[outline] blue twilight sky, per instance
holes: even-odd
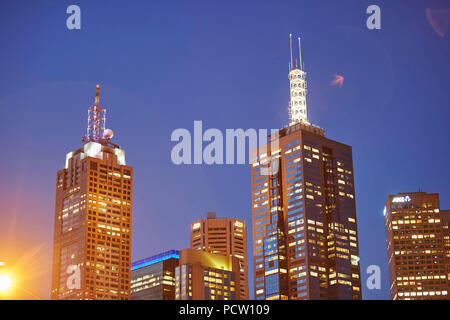
[[[367,277],[366,270],[369,265],[379,265],[382,270],[382,290],[369,290],[363,285],[363,296],[367,299],[387,299],[389,295],[384,224],[382,212],[387,195],[391,193],[422,190],[441,193],[441,208],[450,208],[449,129],[449,50],[449,1],[299,1],[93,1],[2,1],[0,6],[0,259],[22,270],[21,285],[45,297],[49,297],[56,171],[63,167],[66,153],[81,146],[81,137],[85,132],[87,109],[93,103],[96,83],[101,84],[101,103],[107,107],[107,125],[117,134],[113,140],[126,150],[127,163],[134,167],[133,237],[133,261],[171,249],[181,249],[189,246],[189,222],[206,216],[206,211],[216,211],[219,217],[228,216],[242,218],[251,224],[250,169],[248,165],[176,166],[171,163],[171,132],[177,128],[193,129],[193,120],[203,120],[203,128],[280,128],[287,124],[289,33],[301,36],[309,89],[307,102],[310,121],[326,130],[326,137],[353,146],[357,212],[363,284]],[[81,30],[69,31],[66,27],[66,7],[77,3],[81,8]],[[371,3],[381,6],[381,30],[367,30],[365,10]],[[345,77],[343,87],[329,85],[335,74]],[[433,9],[427,19],[426,8]]]

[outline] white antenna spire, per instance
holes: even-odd
[[[290,70],[294,69],[293,65],[293,61],[292,46],[292,34],[288,35],[290,36]]]
[[[290,34],[290,55],[291,57],[289,74],[290,86],[290,100],[288,108],[289,117],[290,121],[290,125],[297,123],[302,123],[309,124],[307,117],[307,113],[306,98],[307,90],[306,73],[304,67],[304,62],[302,61],[301,48],[301,42],[300,37],[298,38],[299,44],[299,60],[297,65],[297,58],[296,60],[296,64],[294,69],[293,63],[292,52],[292,34]]]
[[[301,41],[300,37],[298,37],[299,49],[299,61],[300,69],[303,70],[302,63],[301,48]]]

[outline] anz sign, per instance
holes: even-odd
[[[392,203],[399,203],[410,202],[411,200],[410,196],[404,196],[400,197],[394,197],[392,201]]]

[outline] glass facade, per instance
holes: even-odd
[[[131,280],[131,300],[175,300],[175,269],[178,265],[179,261],[179,256],[178,251],[172,250],[150,258],[135,262],[132,265]]]
[[[272,150],[273,140],[265,146],[255,151],[251,171],[252,181],[253,233],[253,253],[254,259],[255,299],[361,299],[361,291],[355,205],[351,148],[347,146],[325,138],[323,130],[306,124],[298,124],[279,131],[278,150]],[[265,169],[268,175],[261,174]]]
[[[226,256],[206,252],[195,249],[185,249],[180,251],[180,264],[175,270],[175,300],[240,300],[240,260],[233,256]]]
[[[427,299],[449,299],[449,291],[448,236],[448,217],[446,212],[441,213],[438,194],[430,194],[422,192],[391,195],[387,199],[384,213],[385,217],[387,251],[388,255],[391,297],[396,300]]]
[[[130,298],[131,236],[132,167],[121,165],[116,155],[116,147],[94,142],[89,142],[74,152],[70,152],[66,158],[66,168],[57,172],[52,275],[51,299],[83,299],[124,300]]]

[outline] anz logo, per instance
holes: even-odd
[[[401,197],[397,197],[393,198],[392,203],[399,203],[410,202],[411,200],[410,196],[403,196]]]

